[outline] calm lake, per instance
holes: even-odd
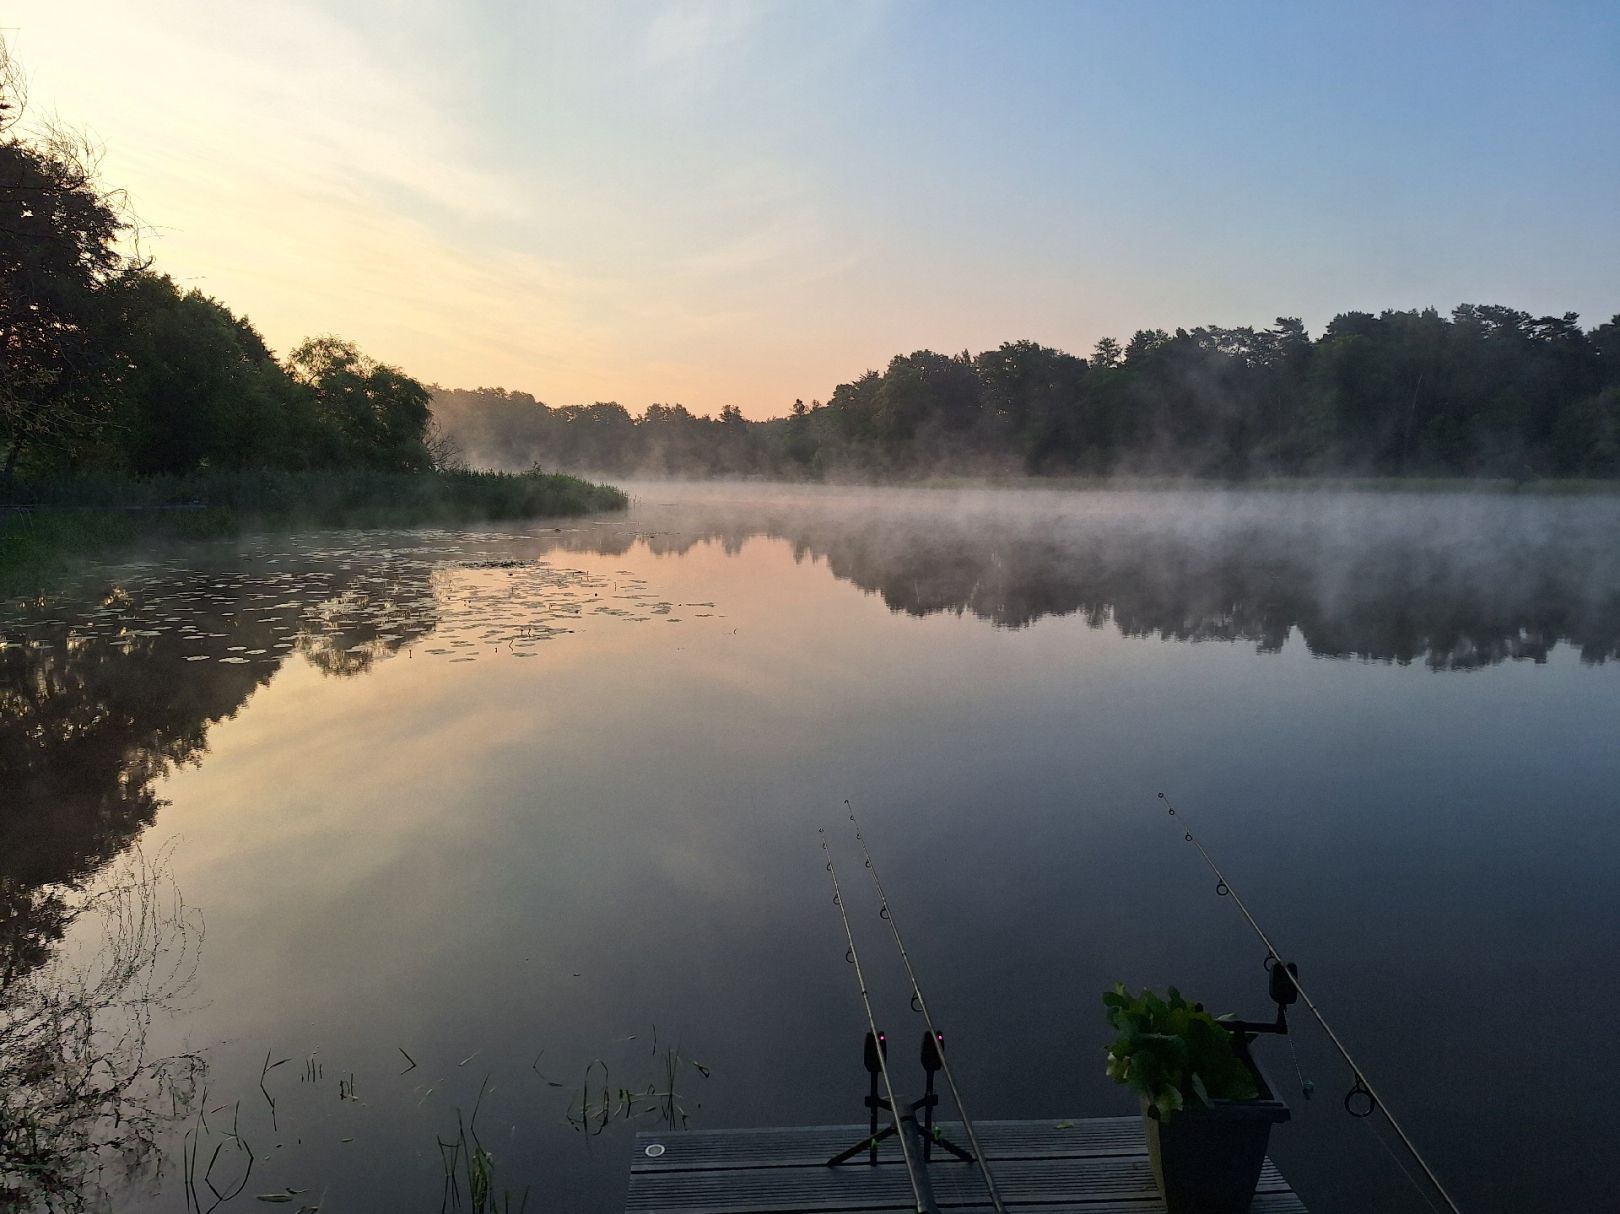
[[[862,1010],[818,842],[826,828],[878,1012],[910,1084],[920,1024],[842,803],[859,813],[974,1118],[1069,1118],[1133,1113],[1134,1096],[1104,1078],[1103,990],[1173,984],[1217,1010],[1268,1018],[1264,950],[1181,833],[1191,824],[1465,1209],[1529,1211],[1620,1207],[1612,1009],[1620,999],[1620,499],[1472,495],[785,489],[640,485],[628,515],[453,532],[332,532],[176,548],[96,571],[56,595],[0,613],[0,1023],[11,1024],[0,1094],[16,1110],[51,1102],[57,1180],[119,1210],[232,1207],[278,1192],[328,1213],[440,1209],[448,1148],[469,1120],[494,1160],[494,1186],[549,1212],[622,1210],[633,1130],[675,1121],[705,1128],[863,1121]],[[1385,1124],[1344,1114],[1351,1077],[1306,1018],[1258,1050],[1294,1118],[1274,1133],[1271,1153],[1314,1212],[1426,1209],[1389,1153]],[[130,1148],[134,1177],[111,1155],[90,1187],[71,1149],[99,1135]],[[156,1153],[94,1122],[114,1106]],[[52,1038],[48,1024],[95,1024],[93,1038]]]

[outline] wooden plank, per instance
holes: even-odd
[[[1027,1211],[1031,1214],[1164,1214],[1164,1206],[1156,1195],[1152,1199],[1138,1201],[1116,1200],[1032,1204],[1003,1198],[1013,1211]],[[1256,1194],[1247,1214],[1309,1214],[1308,1210],[1292,1192]],[[954,1205],[945,1208],[952,1214],[995,1214],[991,1206],[982,1203],[969,1206]],[[867,1214],[867,1210],[841,1211],[839,1214]],[[883,1207],[871,1207],[872,1214],[879,1214]],[[903,1208],[910,1214],[910,1205]]]
[[[641,1134],[631,1169],[664,1171],[681,1167],[717,1167],[786,1166],[819,1164],[867,1135],[867,1126],[844,1125]],[[977,1135],[992,1164],[1001,1159],[1077,1157],[1114,1154],[1146,1154],[1139,1117],[1075,1120],[974,1122]],[[940,1122],[942,1133],[965,1148],[967,1138],[957,1123]],[[892,1137],[880,1144],[880,1159],[900,1161],[898,1143]],[[664,1144],[667,1153],[656,1161],[644,1157],[643,1148],[653,1142]]]
[[[905,1169],[900,1164],[860,1165],[831,1168],[821,1165],[807,1167],[680,1170],[661,1174],[641,1172],[632,1177],[632,1209],[693,1209],[740,1214],[768,1211],[839,1210],[878,1206],[910,1207]],[[999,1161],[993,1168],[1005,1202],[1041,1206],[1067,1202],[1078,1203],[1108,1201],[1157,1204],[1157,1193],[1146,1155],[1083,1159]],[[957,1207],[982,1203],[987,1195],[978,1169],[956,1161],[934,1161],[927,1172],[940,1207]],[[1258,1191],[1286,1193],[1286,1186],[1273,1167],[1266,1169]]]
[[[661,1177],[642,1172],[633,1179],[631,1209],[699,1209],[717,1214],[762,1214],[766,1211],[840,1211],[844,1209],[910,1209],[910,1191],[904,1166],[884,1164],[874,1168],[864,1164],[853,1167],[795,1167],[791,1169],[720,1169],[667,1173]],[[1058,1204],[1116,1203],[1150,1209],[1158,1205],[1158,1192],[1145,1157],[1115,1157],[1085,1161],[1043,1161],[1032,1159],[996,1165],[996,1183],[1005,1202],[1021,1208],[1049,1208]],[[976,1168],[956,1162],[928,1166],[928,1179],[941,1210],[984,1204],[985,1188]],[[1262,1181],[1262,1190],[1274,1193],[1287,1190],[1274,1168]]]
[[[856,1125],[728,1130],[727,1131],[639,1132],[631,1171],[666,1171],[693,1168],[791,1167],[825,1164],[828,1158],[867,1136],[867,1127]],[[1146,1147],[1139,1117],[1076,1121],[1011,1121],[975,1123],[979,1140],[991,1162],[1031,1159],[1049,1160],[1120,1155],[1146,1157]],[[879,1161],[899,1163],[901,1156],[896,1139],[890,1138],[879,1144]],[[940,1122],[941,1132],[963,1145],[967,1138],[957,1123]],[[665,1149],[656,1160],[645,1155],[646,1146],[656,1143]],[[942,1164],[955,1162],[943,1152],[936,1152],[936,1162]],[[865,1167],[865,1155],[857,1159]]]
[[[831,1155],[865,1137],[867,1127],[846,1125],[721,1131],[645,1132],[637,1135],[627,1211],[696,1214],[858,1214],[912,1210],[911,1194],[896,1142],[881,1143],[879,1165],[855,1162],[832,1169],[825,1165]],[[1138,1117],[1078,1120],[976,1122],[976,1130],[1009,1208],[1055,1214],[1162,1214]],[[937,1152],[927,1174],[940,1210],[954,1214],[990,1214],[981,1175],[976,1168]],[[1251,1214],[1307,1214],[1274,1166],[1267,1159]],[[961,1142],[959,1126],[941,1122],[943,1132]],[[664,1148],[655,1158],[645,1155],[647,1145]]]
[[[1121,1214],[1165,1214],[1165,1207],[1158,1199],[1148,1202],[1103,1202],[1079,1204],[1033,1205],[1010,1201],[1005,1208],[1016,1214]],[[1247,1214],[1309,1214],[1308,1210],[1291,1194],[1255,1197]],[[970,1207],[945,1207],[949,1214],[996,1214],[991,1206],[982,1205]],[[834,1214],[891,1214],[878,1206],[869,1210],[839,1211]],[[906,1206],[901,1214],[913,1214],[912,1207]]]

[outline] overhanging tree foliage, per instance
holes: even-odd
[[[108,387],[117,362],[103,300],[106,290],[133,267],[116,245],[126,226],[116,200],[98,187],[87,147],[59,132],[35,143],[21,140],[8,131],[0,140],[0,449],[3,453],[0,481],[10,482],[23,453],[32,444],[70,453],[93,437],[108,415]]]
[[[183,291],[130,251],[133,228],[120,194],[99,184],[94,146],[60,129],[29,137],[17,126],[23,101],[19,77],[0,40],[0,494],[19,493],[18,478],[44,479],[89,472],[179,475],[205,468],[357,468],[412,473],[430,468],[428,392],[418,381],[361,353],[353,344],[334,337],[311,338],[280,365],[250,322],[197,290]],[[450,446],[439,441],[441,461]]]

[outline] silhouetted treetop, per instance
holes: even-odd
[[[1297,317],[1280,317],[1268,328],[1142,329],[1124,343],[1105,337],[1087,359],[1024,340],[978,354],[914,351],[838,386],[823,406],[796,401],[785,417],[751,423],[729,404],[717,420],[695,416],[679,404],[652,404],[639,419],[617,404],[551,409],[527,395],[498,389],[434,390],[434,412],[475,463],[662,475],[878,478],[935,474],[1142,474],[1240,479],[1266,475],[1350,475],[1610,478],[1620,476],[1620,316],[1587,332],[1573,313],[1540,317],[1506,307],[1464,304],[1445,317],[1435,310],[1340,313],[1314,341]]]

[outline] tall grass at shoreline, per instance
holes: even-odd
[[[454,471],[414,474],[360,470],[301,472],[264,470],[146,478],[85,478],[28,485],[13,505],[0,505],[0,593],[31,592],[66,570],[73,560],[117,550],[143,540],[219,538],[252,530],[289,530],[313,527],[392,527],[570,515],[626,508],[629,498],[619,489],[563,474]]]

